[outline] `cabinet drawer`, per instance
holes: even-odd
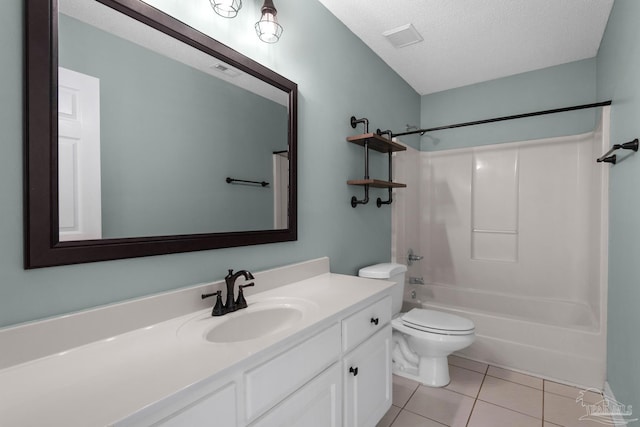
[[[348,352],[374,333],[383,328],[385,324],[389,322],[391,318],[392,306],[391,297],[389,296],[369,306],[347,318],[342,321],[342,343],[343,351]]]
[[[336,324],[331,327],[284,353],[245,373],[244,378],[246,398],[246,420],[250,421],[261,414],[307,382],[333,363],[338,360],[340,353],[340,325]]]

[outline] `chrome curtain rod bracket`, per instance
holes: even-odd
[[[618,149],[632,150],[635,152],[637,152],[639,148],[639,141],[637,138],[633,140],[622,144],[614,144],[610,150],[606,152],[606,153],[596,160],[599,163],[609,163],[616,164],[617,160],[617,156],[615,154],[611,155],[614,151],[620,150]]]

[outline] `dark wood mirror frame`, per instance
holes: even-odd
[[[58,63],[57,41],[58,17],[57,0],[26,0],[25,115],[24,215],[25,219],[25,269],[184,252],[289,241],[297,240],[297,85],[280,75],[181,22],[138,0],[95,0],[235,67],[287,93],[289,101],[288,144],[290,167],[288,201],[289,213],[287,229],[203,234],[160,236],[60,242],[58,236],[58,117],[57,71]]]

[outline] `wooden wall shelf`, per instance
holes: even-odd
[[[364,178],[357,180],[349,180],[346,184],[360,186],[364,187],[365,196],[363,200],[358,200],[354,195],[351,199],[351,205],[354,209],[358,204],[367,204],[369,201],[369,187],[388,189],[388,200],[383,200],[379,197],[376,202],[377,208],[392,203],[392,188],[405,188],[407,184],[398,183],[392,181],[392,152],[405,151],[406,147],[389,139],[384,138],[377,133],[372,133],[368,132],[368,118],[357,119],[353,115],[350,120],[352,128],[356,128],[357,124],[364,123],[365,133],[345,138],[347,142],[359,145],[364,148]],[[388,181],[375,179],[371,179],[369,175],[369,149],[388,155]]]
[[[347,184],[352,185],[358,185],[362,186],[364,185],[368,185],[375,188],[404,188],[408,185],[401,183],[388,181],[384,181],[376,179],[362,179],[358,180],[351,180],[347,181]]]
[[[401,151],[405,151],[406,147],[393,141],[386,139],[375,133],[366,133],[363,134],[352,136],[346,138],[347,142],[353,143],[364,147],[366,141],[368,143],[368,147],[378,152],[385,153]]]

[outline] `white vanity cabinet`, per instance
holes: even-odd
[[[391,310],[391,297],[386,297],[342,321],[343,335],[343,348],[345,352],[351,350],[343,356],[344,394],[343,417],[345,427],[374,427],[391,405],[392,394],[391,355],[391,340],[392,334],[390,322]]]
[[[185,390],[142,410],[119,423],[115,427],[151,426],[174,427],[202,427],[206,426],[237,427],[297,426],[340,427],[342,422],[342,379],[340,366],[341,348],[341,328],[338,322],[316,333],[275,356],[268,357],[237,372],[233,372],[224,380],[217,380],[213,383],[198,386],[191,390]]]
[[[391,328],[390,323],[392,307],[390,297],[386,297],[348,316],[341,321],[342,360],[329,368],[255,423],[250,427],[338,427],[374,427],[391,406],[392,392],[391,353]],[[328,353],[326,348],[318,347],[292,365],[296,366],[301,363],[314,365]]]
[[[22,326],[0,330],[0,348],[5,350],[0,358],[0,426],[29,426],[52,425],[70,427],[101,426],[128,427],[207,427],[373,427],[389,408],[391,394],[390,329],[392,282],[330,273],[328,257],[253,274],[263,290],[247,296],[249,307],[228,317],[211,319],[210,308],[194,310],[194,302],[200,295],[224,287],[224,282],[203,285]],[[258,335],[239,335],[243,340],[210,339],[209,333],[219,327],[245,332],[248,326],[265,326]],[[359,369],[357,376],[349,372],[351,367]],[[23,349],[25,342],[39,344]],[[279,319],[282,313],[296,315]],[[285,323],[269,324],[274,319]]]
[[[191,390],[184,390],[137,413],[115,426],[144,426],[183,427],[217,426],[232,427],[374,427],[391,405],[391,298],[385,297],[355,312],[348,313],[323,329],[286,346],[285,350],[261,359],[209,384],[202,384]]]
[[[250,427],[294,426],[305,427],[374,427],[391,405],[392,378],[391,373],[391,297],[386,297],[341,320],[342,360],[323,372]],[[288,362],[288,364],[276,363],[280,370],[271,370],[271,376],[281,375],[281,383],[293,383],[293,380],[287,377],[286,372],[290,370],[299,370],[299,365],[317,367],[320,360],[326,360],[330,352],[328,343],[314,347],[308,346],[311,351],[296,348],[278,358]],[[271,399],[281,393],[282,385],[278,384],[273,389],[260,399]],[[333,328],[322,333],[328,337]],[[252,411],[247,403],[248,414]]]

